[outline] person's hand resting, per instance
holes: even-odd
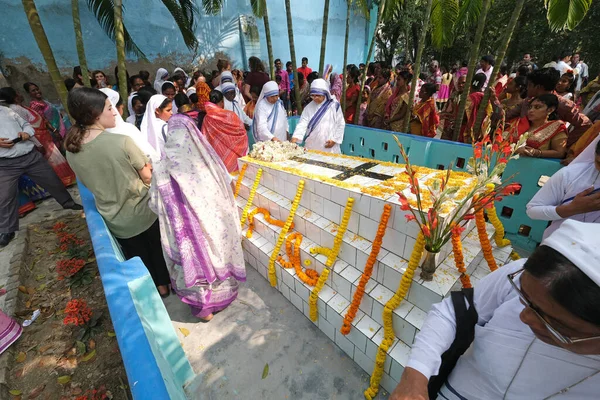
[[[400,382],[389,398],[389,400],[429,400],[428,391],[428,379],[418,371],[409,367],[406,367],[403,373]]]
[[[0,138],[0,148],[12,148],[14,145],[11,139],[4,138]]]
[[[329,140],[325,142],[325,148],[331,148],[336,144],[333,140]]]
[[[557,207],[556,211],[562,218],[568,218],[574,215],[586,213],[600,210],[600,191],[594,194],[590,194],[594,191],[594,187],[590,187],[576,195],[572,202]]]

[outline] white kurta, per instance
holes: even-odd
[[[345,120],[342,108],[337,101],[334,101],[305,141],[304,147],[311,150],[316,150],[335,153],[341,153],[340,146],[344,138]],[[325,103],[317,104],[312,100],[304,109],[300,119],[294,131],[293,138],[303,142],[306,135],[309,122],[317,112]],[[329,140],[333,140],[336,144],[330,148],[326,148],[325,143]]]
[[[228,100],[224,97],[224,109],[227,110],[233,111],[240,119],[245,125],[252,125],[252,119],[247,116],[243,109],[237,101],[235,98],[233,102]],[[234,108],[234,103],[235,101],[235,106]]]
[[[255,139],[258,141],[268,141],[275,137],[282,141],[287,141],[288,124],[286,112],[280,102],[273,104],[269,103],[267,99],[264,99],[259,102],[255,109],[254,118],[254,125],[253,127],[256,131]],[[275,122],[273,132],[270,131],[272,122],[269,118],[274,107],[279,107],[277,121]]]
[[[600,385],[600,373],[576,385],[580,381],[600,370],[600,356],[589,356],[579,355],[545,343],[536,338],[528,326],[520,321],[519,316],[524,307],[506,276],[522,268],[527,259],[521,259],[502,267],[481,280],[474,289],[474,301],[478,315],[474,341],[470,348],[460,359],[448,379],[449,385],[464,398],[471,400],[499,400],[504,398],[514,400],[544,399],[574,384],[567,392],[555,397],[559,399],[569,399],[576,400],[597,398]],[[447,298],[432,308],[415,340],[407,366],[417,370],[428,378],[437,374],[441,361],[441,356],[454,340],[456,329],[456,321],[451,299]],[[437,399],[460,400],[444,385]]]
[[[547,237],[558,228],[564,220],[556,211],[557,206],[561,205],[564,201],[574,196],[591,187],[600,188],[600,171],[598,171],[593,163],[576,163],[563,168],[554,174],[535,195],[527,205],[527,214],[531,219],[552,221],[551,225],[544,232],[543,238]],[[595,211],[582,214],[575,215],[569,218],[584,222],[600,222],[600,211]]]

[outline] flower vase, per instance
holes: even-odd
[[[420,277],[425,281],[432,281],[434,273],[436,272],[439,252],[432,252],[426,249],[424,251],[424,260],[421,266],[421,272]]]

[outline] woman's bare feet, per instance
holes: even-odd
[[[205,322],[207,322],[213,319],[214,315],[212,313],[207,316],[205,317],[198,317]]]
[[[163,297],[169,296],[170,292],[168,285],[161,285],[157,287],[158,290],[160,295]]]

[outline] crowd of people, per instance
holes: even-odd
[[[600,233],[600,143],[600,77],[588,82],[587,68],[577,54],[563,56],[539,69],[528,53],[512,70],[502,65],[496,75],[494,57],[484,55],[470,83],[466,62],[448,69],[432,59],[427,72],[418,78],[414,106],[408,109],[414,70],[409,62],[392,69],[380,62],[347,66],[342,76],[328,64],[322,74],[311,70],[305,57],[295,76],[290,63],[274,62],[275,81],[270,79],[260,58],[249,57],[250,71],[232,70],[230,61],[220,60],[211,74],[159,68],[152,82],[147,70],[128,77],[128,98],[123,100],[104,72],[95,70],[89,78],[92,88],[84,87],[79,67],[69,81],[68,111],[73,122],[43,97],[39,85],[29,82],[22,87],[30,99],[28,106],[19,91],[9,87],[0,88],[0,247],[9,243],[18,229],[18,214],[32,201],[50,194],[66,209],[82,210],[65,189],[78,178],[94,195],[97,208],[128,259],[138,255],[148,269],[162,298],[174,292],[200,321],[207,322],[234,301],[246,274],[240,238],[241,233],[231,174],[238,170],[237,160],[248,153],[248,132],[258,141],[291,141],[316,150],[340,153],[346,123],[401,132],[408,126],[410,134],[453,140],[461,93],[471,85],[458,141],[469,143],[485,132],[499,130],[514,142],[527,133],[527,145],[519,150],[522,156],[566,159],[570,164],[552,177],[526,207],[530,218],[551,221],[543,242],[530,259],[510,264],[482,279],[472,303],[479,315],[474,334],[474,350],[462,358],[439,392],[446,399],[501,397],[527,398],[532,381],[548,399],[558,393],[584,399],[598,385],[600,338],[600,256],[593,238]],[[443,353],[453,342],[458,322],[449,299],[435,306],[421,330],[394,399],[427,398],[427,381],[439,372]],[[296,90],[303,108],[294,132],[289,131],[288,116],[297,113]],[[476,121],[488,86],[491,100],[480,122]],[[543,359],[547,369],[531,367]],[[498,357],[510,349],[511,357]],[[361,94],[361,77],[367,81]],[[345,108],[341,103],[345,85]]]

